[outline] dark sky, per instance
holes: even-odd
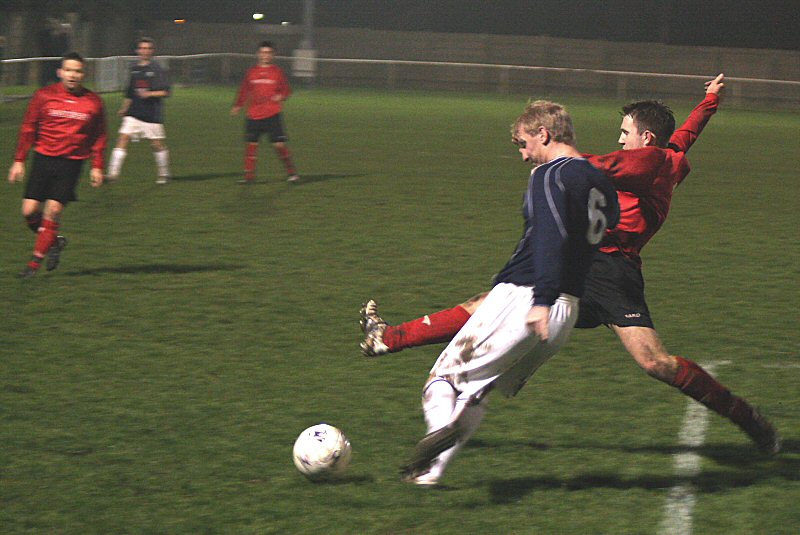
[[[315,0],[315,25],[334,27],[361,27],[381,29],[525,35],[539,35],[620,41],[650,41],[678,44],[755,48],[774,48],[800,50],[800,0],[622,0],[600,1],[578,0]],[[228,2],[212,0],[150,0],[152,14],[160,19],[184,18],[197,20],[226,22],[249,21],[253,12],[263,12],[269,22],[302,22],[303,0],[239,0]]]

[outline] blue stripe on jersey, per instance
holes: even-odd
[[[552,182],[554,179],[562,194],[565,190],[564,186],[561,180],[561,170],[563,166],[571,160],[571,158],[566,158],[563,162],[548,169],[545,175],[545,192],[552,216],[555,220],[562,238],[567,239],[567,231],[560,214],[555,204],[551,190]],[[555,172],[555,179],[551,176]]]

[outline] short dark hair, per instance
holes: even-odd
[[[655,145],[662,148],[666,147],[675,129],[675,119],[672,110],[665,104],[661,101],[655,100],[644,100],[631,103],[623,107],[621,112],[622,116],[630,116],[640,133],[645,131],[649,131],[655,135]]]
[[[62,56],[62,61],[61,59],[62,65],[64,61],[72,60],[77,61],[83,64],[85,61],[83,57],[79,54],[76,52],[72,51],[67,53]]]
[[[143,43],[148,43],[154,46],[155,46],[155,43],[153,38],[147,37],[143,36],[143,37],[138,38],[136,42],[137,47]]]
[[[258,48],[275,48],[272,41],[266,40],[261,42],[260,43]]]

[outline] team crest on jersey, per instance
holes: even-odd
[[[49,109],[48,114],[52,117],[56,117],[72,119],[83,121],[88,121],[90,117],[90,114],[75,111],[65,110]]]

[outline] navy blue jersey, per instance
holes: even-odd
[[[606,228],[612,228],[618,223],[619,209],[616,191],[608,178],[582,158],[560,157],[539,166],[533,170],[523,201],[524,233],[510,259],[495,279],[495,284],[504,282],[534,287],[534,304],[551,306],[561,292],[579,297],[583,294],[584,282],[593,256],[598,249]]]
[[[167,71],[153,60],[147,65],[135,64],[131,66],[130,79],[126,95],[132,101],[128,110],[127,115],[148,123],[163,123],[163,108],[162,97],[140,98],[137,91],[142,90],[155,91],[170,90],[170,84]]]

